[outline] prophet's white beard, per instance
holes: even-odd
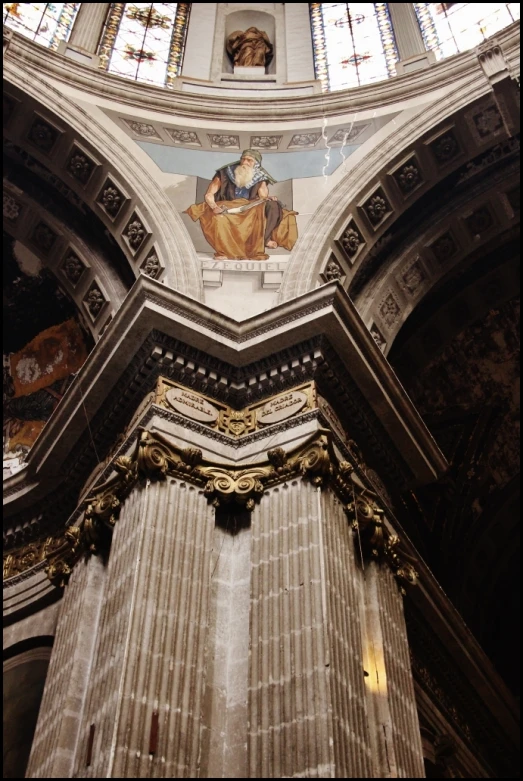
[[[253,170],[250,166],[244,165],[238,165],[234,172],[234,177],[235,183],[237,187],[250,187],[252,183],[253,177]]]

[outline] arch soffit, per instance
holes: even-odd
[[[63,221],[6,179],[4,183],[4,231],[8,234],[27,251],[38,258],[44,267],[53,273],[58,283],[67,293],[76,306],[82,322],[95,340],[101,335],[124,299],[128,288],[116,269],[107,263],[108,246],[104,252],[92,245],[85,236],[79,235]]]
[[[34,71],[29,72],[19,60],[16,64],[7,63],[4,72],[4,135],[9,143],[16,144],[49,170],[89,206],[124,253],[134,278],[144,273],[197,300],[203,299],[201,274],[195,250],[180,216],[163,190],[140,163],[108,131],[67,96],[61,94]],[[111,302],[111,308],[117,309],[121,303],[112,283],[100,270],[98,279],[103,296],[116,295],[116,300]],[[109,309],[104,303],[105,317],[100,317],[100,328],[106,322]]]
[[[471,177],[484,162],[469,162],[482,155],[488,156],[494,146],[495,154],[502,158],[513,153],[519,146],[519,140],[510,138],[487,81],[477,77],[451,93],[447,98],[422,107],[379,145],[364,154],[320,205],[293,250],[280,292],[280,302],[303,294],[326,281],[337,279],[351,292],[351,285],[372,258],[382,251],[392,236],[395,224],[415,203],[451,174],[466,166]],[[503,210],[509,222],[515,215],[508,184],[498,218],[503,221]],[[370,328],[373,324],[361,301],[355,300],[356,305]],[[394,327],[401,318],[401,304],[390,301],[394,313]],[[375,337],[382,347],[392,341],[386,333]],[[426,251],[433,263],[438,263],[433,243]]]

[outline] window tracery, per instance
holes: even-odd
[[[76,15],[80,7],[81,3],[40,4],[22,3],[3,3],[3,24],[24,36],[48,48],[56,49],[61,41],[67,41],[70,35]]]
[[[471,49],[520,18],[520,3],[414,3],[415,9],[426,48],[435,52],[438,59]]]
[[[180,72],[184,50],[190,7],[191,3],[138,3],[128,4],[112,3],[108,14],[99,49],[100,67],[116,75],[161,86],[171,86]]]
[[[386,79],[396,74],[395,64],[399,58],[391,22],[386,3],[309,3],[310,10],[316,78],[321,81],[323,92],[353,87]]]

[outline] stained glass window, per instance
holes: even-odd
[[[477,46],[489,37],[520,18],[520,3],[414,3],[426,48],[435,52],[437,58],[440,59]]]
[[[3,3],[3,24],[21,34],[48,48],[56,49],[60,41],[68,40],[80,3],[44,4],[14,3]]]
[[[386,79],[396,74],[395,64],[399,58],[389,15],[386,3],[309,3],[310,9],[316,78],[321,81],[323,91],[343,89]]]
[[[112,73],[135,80],[147,82],[161,86],[172,86],[175,78],[179,73],[181,68],[189,15],[190,3],[151,3],[119,4],[113,3],[110,8],[99,50],[100,66]]]

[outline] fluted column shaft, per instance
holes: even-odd
[[[108,570],[108,582],[82,735],[84,745],[92,741],[90,761],[87,767],[85,750],[79,752],[75,775],[83,777],[197,777],[201,737],[202,703],[210,582],[210,560],[214,514],[200,490],[183,482],[170,478],[165,481],[136,488],[126,501],[115,528]]]
[[[298,479],[267,492],[252,514],[251,649],[249,698],[250,720],[249,745],[249,777],[254,778],[309,777],[332,777],[334,768],[332,745],[332,702],[329,671],[330,657],[325,635],[326,602],[320,504],[317,489]]]
[[[99,42],[110,5],[109,3],[81,3],[68,43],[93,54],[97,53]]]
[[[423,760],[401,596],[395,579],[386,564],[362,563],[344,507],[332,491],[319,489],[303,480],[295,480],[267,491],[252,515],[251,642],[249,697],[249,777],[362,777],[423,777]]]
[[[91,674],[94,646],[104,593],[106,571],[101,558],[93,557],[88,560],[81,560],[76,564],[63,598],[57,630],[26,776],[30,778],[71,778],[72,774],[80,727],[89,679]]]
[[[386,675],[387,697],[390,710],[392,729],[392,737],[399,778],[421,778],[425,777],[421,739],[414,689],[403,605],[403,598],[390,568],[372,563],[370,569],[370,579],[375,582],[377,603],[380,620],[383,646],[383,658]]]

